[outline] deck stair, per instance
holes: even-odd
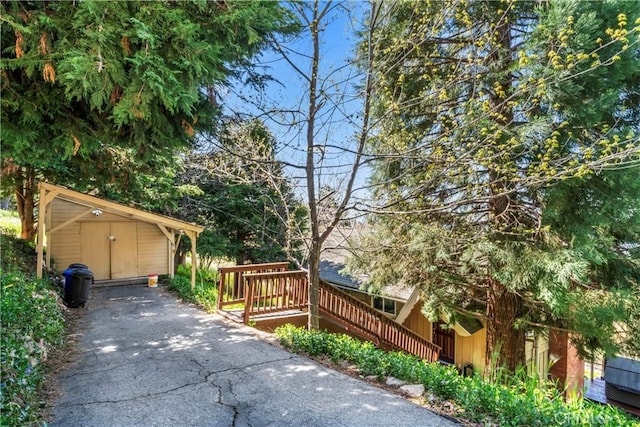
[[[287,323],[287,316],[299,316],[308,310],[308,287],[307,272],[303,270],[287,271],[287,263],[270,263],[220,268],[219,297],[218,309],[223,311],[243,309],[242,318],[244,324],[269,316],[277,316],[282,325]],[[440,353],[439,347],[363,302],[321,280],[319,292],[319,314],[353,334],[370,341],[379,347],[388,350],[400,350],[430,361],[437,361]]]

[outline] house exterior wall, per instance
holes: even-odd
[[[482,374],[484,370],[485,366],[486,340],[486,328],[483,328],[470,336],[461,336],[456,333],[455,354],[455,364],[460,368],[468,364],[472,364],[474,372]]]
[[[486,339],[486,326],[468,337],[455,333],[455,347],[454,362],[457,368],[461,369],[466,365],[471,364],[475,373],[483,374],[485,367]],[[526,362],[530,369],[530,373],[537,372],[540,378],[546,378],[549,367],[549,343],[544,335],[538,334],[527,339],[525,348]],[[413,307],[410,313],[402,324],[404,326],[433,343],[433,325],[421,312],[423,303],[419,300]],[[371,295],[342,288],[347,293],[371,306]],[[325,322],[321,328],[333,333],[344,333],[344,329],[329,322]],[[400,312],[404,304],[397,301],[396,314]]]
[[[567,396],[581,394],[584,386],[584,363],[578,356],[577,350],[572,344],[568,333],[557,331],[551,331],[549,335],[549,352],[550,356],[554,362],[549,369],[549,376],[552,380],[556,380]]]
[[[168,240],[157,225],[136,220],[104,211],[98,216],[91,214],[88,207],[61,199],[54,199],[49,206],[51,213],[48,230],[52,230],[72,219],[76,219],[48,236],[47,249],[52,257],[52,266],[58,271],[63,271],[72,263],[82,262],[91,269],[96,280],[140,277],[150,274],[168,274],[170,250]],[[109,236],[114,236],[112,241]]]
[[[474,372],[478,372],[482,373],[484,369],[484,358],[486,342],[486,328],[484,328],[468,337],[463,337],[456,333],[455,338],[455,348],[454,363],[460,369],[465,365],[469,363],[473,365]],[[418,301],[405,321],[403,325],[430,341],[433,341],[433,325],[422,313],[422,302]]]
[[[405,321],[404,326],[418,334],[429,341],[433,341],[432,330],[432,323],[422,314],[421,310],[423,305],[421,301],[418,301],[414,306],[411,312]]]

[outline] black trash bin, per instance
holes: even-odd
[[[64,283],[63,287],[65,290],[70,287],[71,281],[71,276],[73,272],[74,271],[78,269],[88,269],[88,266],[84,264],[80,263],[73,263],[69,265],[67,269],[63,271]]]
[[[89,270],[85,268],[78,268],[70,272],[70,279],[68,284],[65,283],[65,301],[67,306],[74,308],[83,307],[88,299],[89,291],[91,285],[93,281],[93,273]]]

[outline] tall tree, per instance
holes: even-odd
[[[184,190],[175,211],[169,213],[188,221],[193,221],[206,227],[199,239],[198,252],[204,261],[223,258],[235,260],[236,264],[270,262],[277,260],[288,260],[295,262],[301,258],[300,251],[307,217],[304,205],[296,197],[280,166],[274,158],[276,140],[258,119],[247,122],[230,121],[209,143],[185,157],[183,170],[178,176],[178,188]]]
[[[306,255],[299,263],[308,270],[309,287],[309,328],[319,327],[318,299],[319,295],[319,264],[324,242],[341,220],[357,214],[358,194],[364,184],[361,174],[368,160],[365,141],[369,132],[369,105],[371,86],[369,68],[371,53],[365,48],[358,52],[344,53],[345,41],[354,30],[353,23],[365,24],[360,30],[367,34],[369,22],[375,24],[375,10],[363,10],[360,3],[312,0],[307,2],[294,1],[286,3],[301,24],[301,31],[293,37],[273,37],[272,44],[276,53],[265,58],[267,63],[277,63],[282,74],[275,77],[285,89],[280,97],[276,85],[269,85],[270,92],[260,94],[256,107],[267,124],[284,144],[276,157],[304,193],[307,205],[309,222],[308,233],[305,237]],[[248,100],[245,92],[240,97]]]
[[[171,182],[173,155],[190,145],[196,132],[210,130],[218,111],[218,90],[227,80],[250,66],[249,59],[265,45],[265,36],[290,29],[289,14],[274,1],[251,2],[231,1],[146,2],[64,1],[37,2],[14,0],[1,3],[2,29],[2,157],[3,185],[12,185],[15,189],[20,216],[23,224],[22,237],[31,240],[35,235],[33,214],[36,179],[52,180],[79,190],[94,188],[119,194],[122,198],[139,199],[149,185],[157,186]]]
[[[369,268],[377,284],[399,281],[422,288],[427,314],[433,319],[447,311],[454,320],[456,313],[480,313],[487,322],[487,367],[495,353],[499,364],[511,371],[524,361],[524,337],[526,325],[579,325],[570,321],[569,299],[586,294],[595,279],[593,261],[571,245],[571,234],[559,231],[557,224],[545,220],[545,206],[551,203],[551,190],[564,180],[582,180],[606,167],[639,166],[638,124],[640,84],[639,42],[640,20],[632,2],[531,2],[470,0],[453,2],[382,2],[383,21],[375,35],[377,45],[374,115],[382,121],[380,130],[371,141],[372,149],[386,158],[376,163],[374,179],[378,234],[365,246],[377,249],[356,263]],[[617,255],[635,272],[622,281],[637,286],[637,267],[623,251]],[[613,287],[612,281],[598,286]]]
[[[542,218],[544,226],[555,232],[564,246],[562,250],[585,265],[585,279],[580,287],[570,288],[566,294],[556,293],[547,313],[552,315],[553,325],[580,332],[574,339],[585,358],[598,349],[605,354],[640,355],[640,167],[609,170],[579,178],[565,180],[549,189],[546,195]]]

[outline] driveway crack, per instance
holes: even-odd
[[[144,395],[125,399],[111,400],[103,400],[60,405],[62,407],[74,407],[91,405],[108,404],[115,404],[127,402],[132,402],[143,399],[153,397],[160,396],[174,392],[183,389],[191,387],[196,386],[203,383],[203,381],[198,381],[196,382],[189,383],[170,389],[169,389],[154,393],[148,393]]]

